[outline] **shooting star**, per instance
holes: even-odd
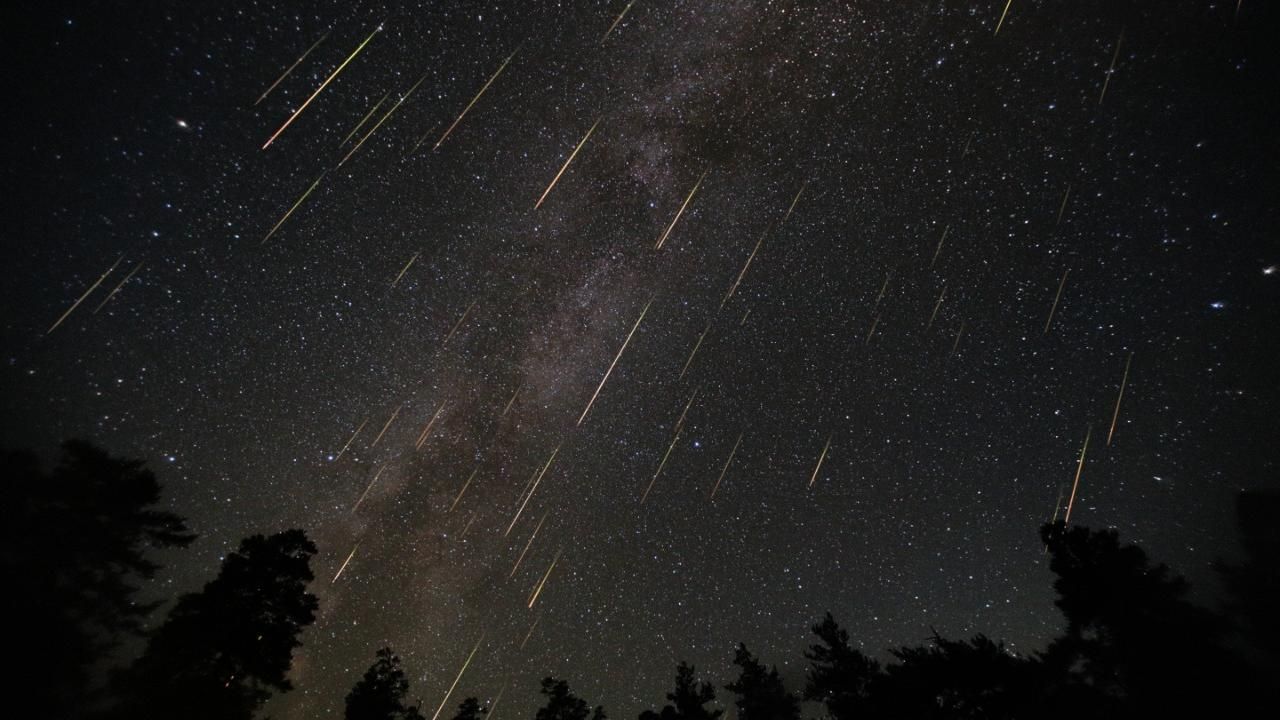
[[[445,408],[446,403],[442,401],[439,407],[427,424],[418,438],[415,443],[415,450],[420,450],[426,442],[429,437],[430,432],[433,426]]]
[[[744,435],[740,434],[717,480],[710,493],[710,499],[713,499],[732,461]]]
[[[477,474],[479,468],[477,467],[468,477],[461,489],[455,498],[448,511],[448,512],[452,512],[456,507],[462,498],[476,474]]]
[[[630,0],[605,33],[600,40],[600,44],[603,45],[605,41],[626,15],[634,4],[636,0]]]
[[[395,420],[403,406],[403,402],[400,406],[398,406],[384,425],[384,426],[370,446],[371,449],[376,446],[392,423]]]
[[[438,149],[445,140],[490,86],[503,71],[507,65],[514,57],[518,49],[506,58],[495,72],[466,106],[461,113],[442,135],[433,148],[433,150]]]
[[[438,720],[439,717],[448,700],[484,639],[483,632],[480,638],[460,669],[456,677],[437,710],[433,716],[432,720]]]
[[[829,435],[818,459],[810,480],[808,487],[811,489],[815,482],[823,462],[828,452],[831,440],[831,436]]]
[[[666,240],[680,219],[685,210],[693,198],[709,171],[708,170],[703,173],[695,184],[672,221],[658,240],[655,246],[655,250],[661,249]]]
[[[95,315],[111,300],[134,275],[143,266],[143,262],[138,262],[129,272],[107,295],[93,311]]]
[[[531,488],[524,497],[523,501],[504,534],[504,537],[508,536],[539,485],[541,480],[552,463],[560,448],[559,444],[539,472]]]
[[[479,512],[473,511],[469,517],[468,521],[459,535],[458,538],[460,540],[464,538],[477,517]]]
[[[1113,416],[1107,438],[1106,445],[1109,447],[1115,431],[1121,404],[1126,385],[1132,359],[1133,359],[1133,352],[1130,352],[1127,359],[1114,411]]]
[[[1122,28],[1118,37],[1110,64],[1104,79],[1104,83],[1101,89],[1098,101],[1099,107],[1102,103],[1109,85],[1109,82],[1114,71],[1124,34],[1124,29]]]
[[[677,434],[681,431],[688,411],[696,398],[700,389],[700,386],[695,388],[674,427],[673,433]]]
[[[505,691],[506,683],[504,685],[485,711],[484,716],[485,720],[494,720],[494,715],[501,699]]]
[[[512,578],[525,557],[544,522],[546,518],[546,512],[539,521],[512,569],[508,577]]]
[[[948,358],[954,355],[957,349],[964,331],[965,329],[965,322],[963,319],[957,333],[952,347],[949,353]]]
[[[881,318],[881,315],[877,314],[873,320],[873,322],[866,338],[864,342],[864,346],[865,345],[869,344]]]
[[[359,150],[362,146],[390,117],[413,93],[422,83],[427,78],[425,72],[414,85],[403,95],[398,100],[380,119],[353,147],[342,160],[338,163],[337,167],[340,167]]]
[[[339,146],[340,147],[350,141],[352,137],[356,134],[381,106],[390,95],[392,91],[388,90],[382,97],[365,115],[342,141]]]
[[[1000,17],[993,36],[997,36],[1002,26],[1010,7],[1012,3],[1012,0],[1008,0]]]
[[[936,316],[945,297],[947,288],[944,285],[941,291],[932,313],[926,326],[926,332],[930,329],[932,324],[936,318]]]
[[[877,307],[885,295],[887,291],[891,278],[892,272],[888,272],[873,306],[873,307]]]
[[[575,148],[534,206],[535,211],[539,208],[547,196],[575,158],[578,153],[585,144],[600,122],[598,118]]]
[[[379,468],[365,490],[352,508],[351,512],[354,514],[365,499],[383,472],[386,468],[386,463]]]
[[[693,360],[705,337],[709,331],[711,326],[710,320],[695,344],[677,380],[682,380]]]
[[[334,457],[334,462],[340,459],[345,453],[351,445],[354,440],[369,421],[367,417],[357,428],[347,442],[340,451],[337,456]]]
[[[54,331],[92,292],[98,288],[108,275],[119,265],[123,258],[122,254],[75,302],[71,307],[66,310],[46,332],[46,336]]]
[[[442,347],[446,345],[452,337],[463,324],[470,313],[477,303],[473,301],[467,308],[459,319],[444,339],[442,343]]]
[[[761,235],[736,279],[722,301],[720,307],[723,307],[727,301],[734,293],[747,272],[763,241],[767,235],[770,228],[766,227],[765,231]]]
[[[1051,323],[1055,313],[1069,273],[1068,268],[1063,275],[1058,288],[1044,328],[1043,334],[1047,334],[1050,328]]]
[[[1055,229],[1060,225],[1064,215],[1072,189],[1071,184],[1068,183],[1062,199],[1055,223]]]
[[[307,56],[329,36],[331,30],[328,30],[313,44],[287,69],[284,72],[257,100],[254,104],[255,106],[259,104],[284,80],[290,75],[295,68],[305,60]]]
[[[944,231],[938,243],[934,253],[929,267],[932,269],[936,263],[950,228],[950,223],[944,229]]]
[[[360,546],[360,542],[357,542],[345,560],[341,565],[331,582],[331,584],[336,583],[351,561]]]
[[[540,619],[541,615],[540,613],[535,619],[528,631],[519,645],[518,649],[523,650],[526,644],[532,635]]]
[[[656,481],[663,469],[670,455],[680,436],[679,430],[677,430],[651,481],[642,495],[639,504],[643,504]]]
[[[511,398],[500,415],[500,418],[504,417],[510,410],[523,387],[523,383],[521,383],[511,397]]]
[[[317,178],[270,230],[259,244],[263,246],[289,218],[306,200],[327,174],[327,170],[320,174]]]
[[[740,327],[744,326],[747,319],[751,311],[751,309],[749,306],[744,313],[740,321],[739,325]]]
[[[309,105],[364,48],[383,27],[379,24],[370,34],[328,77],[313,93],[284,123],[264,144],[261,149],[264,150],[272,144],[278,137]]]
[[[389,290],[394,288],[413,264],[422,252],[418,251],[413,255],[389,286]]]
[[[549,578],[562,553],[562,548],[554,558],[541,580],[529,598],[527,607],[531,610]]]
[[[1086,436],[1079,457],[1077,471],[1075,475],[1069,500],[1064,518],[1064,523],[1069,524],[1074,503],[1085,460],[1088,445],[1091,434],[1091,425],[1087,430]]]
[[[627,336],[625,340],[584,410],[578,419],[576,425],[580,426],[590,410],[592,406],[633,336],[636,330],[639,326],[652,302],[652,298],[645,306],[636,322]]]
[[[805,181],[795,196],[786,214],[783,219],[779,224],[780,225],[785,224],[786,220],[790,217],[809,181]]]

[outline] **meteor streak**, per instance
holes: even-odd
[[[309,196],[316,188],[327,173],[327,169],[316,179],[280,219],[266,235],[260,243],[260,245],[265,244]]]
[[[808,487],[811,488],[815,482],[823,462],[826,456],[830,446],[831,436],[828,436],[827,440],[817,462],[811,477]]]
[[[355,431],[339,453],[334,459],[335,462],[340,459],[350,446],[356,437],[366,425],[368,421],[367,417]]]
[[[881,289],[877,296],[873,307],[877,307],[887,292],[892,273],[887,273]]]
[[[769,228],[767,226],[766,229],[761,235],[739,274],[731,287],[721,302],[721,308],[725,303],[734,293],[742,280],[745,276],[751,264],[768,232]]]
[[[1107,91],[1110,79],[1114,71],[1124,34],[1124,29],[1122,28],[1118,37],[1110,64],[1104,79],[1104,83],[1101,89],[1097,105],[1101,105]]]
[[[864,345],[869,344],[870,341],[877,327],[881,317],[880,315],[876,315],[874,319],[869,332],[864,342]]]
[[[1008,0],[999,20],[994,32],[993,37],[998,34],[1002,26],[1008,11],[1012,3],[1012,0]]]
[[[712,489],[709,499],[713,499],[734,457],[742,439],[743,435],[740,434],[723,468],[721,473]]]
[[[1060,224],[1065,212],[1072,188],[1070,183],[1068,183],[1065,190],[1055,224],[1055,230]]]
[[[703,173],[688,195],[674,218],[657,242],[655,246],[655,250],[660,249],[688,206],[709,171]]]
[[[430,432],[433,426],[445,408],[446,403],[442,401],[439,407],[425,427],[415,443],[415,450],[420,450],[427,440]]]
[[[264,144],[261,149],[264,150],[272,144],[276,139],[307,107],[327,86],[364,48],[383,27],[379,24],[370,34],[328,77],[313,93],[284,123]]]
[[[420,251],[415,253],[392,282],[389,287],[389,289],[394,289],[394,288],[416,260],[420,256],[421,252]]]
[[[1048,316],[1044,329],[1043,334],[1047,334],[1053,318],[1069,273],[1068,268],[1063,275]]]
[[[639,325],[643,319],[652,302],[652,298],[645,306],[636,322],[633,326],[608,369],[577,422],[577,426],[580,426],[590,410],[592,406],[626,348]]]
[[[783,219],[779,224],[784,224],[790,216],[802,194],[807,186],[808,182],[807,180],[801,187],[795,196],[786,214]]]
[[[930,270],[934,267],[938,258],[944,242],[949,232],[950,224],[948,224],[944,229],[943,233],[936,248],[930,264]]]
[[[512,578],[526,555],[544,522],[546,518],[546,512],[539,521],[512,569],[508,577]]]
[[[298,65],[320,44],[327,38],[332,30],[328,30],[295,61],[254,103],[255,106],[262,102],[283,80],[287,78]]]
[[[79,297],[69,309],[65,311],[51,327],[46,332],[46,336],[54,330],[91,294],[120,263],[124,257],[122,255]]]
[[[700,386],[695,389],[680,416],[674,428],[674,433],[677,434],[681,431],[687,413],[698,394]]]
[[[376,446],[387,430],[398,415],[403,406],[403,403],[397,407],[375,439],[370,446],[371,449]]]
[[[926,332],[930,329],[932,324],[936,318],[936,316],[945,297],[946,292],[946,288],[944,284],[934,309],[926,326]]]
[[[509,411],[513,405],[520,391],[523,387],[523,383],[521,383],[513,394],[511,398],[504,408],[503,412],[501,413],[500,418],[505,416]]]
[[[648,495],[665,465],[672,451],[680,436],[678,429],[661,461],[659,466],[647,488],[642,495],[640,500],[640,504],[644,503]]]
[[[550,576],[562,553],[562,548],[557,554],[539,583],[529,598],[527,607],[531,609],[536,601]]]
[[[464,313],[446,336],[442,343],[442,347],[447,344],[451,338],[465,321],[471,311],[477,303],[473,301],[464,312]]]
[[[348,556],[342,564],[332,580],[331,584],[336,583],[339,578],[353,558],[361,543],[357,542]]]
[[[440,714],[448,701],[448,700],[484,639],[483,632],[480,638],[464,663],[437,710],[433,716],[432,720],[438,720]]]
[[[535,205],[534,209],[537,210],[541,205],[551,190],[562,176],[583,146],[599,124],[600,118],[596,121],[580,141],[546,189]]]
[[[413,93],[422,83],[426,77],[425,73],[380,119],[356,144],[339,163],[337,167],[341,167],[345,162],[357,152],[360,148],[390,117]]]
[[[346,144],[372,116],[391,94],[390,89],[366,114],[343,140],[338,147]]]
[[[628,12],[634,4],[636,0],[630,0],[602,37],[600,43],[602,45],[608,37]]]
[[[129,272],[107,295],[95,308],[93,312],[95,314],[120,291],[124,284],[143,266],[143,262],[139,262]]]
[[[454,510],[462,498],[469,486],[472,480],[477,473],[479,468],[477,467],[468,477],[449,509],[449,513]]]
[[[541,615],[539,614],[535,619],[520,644],[518,649],[522,650],[532,635],[540,619]]]
[[[516,52],[514,52],[504,60],[497,70],[489,79],[467,105],[460,114],[444,133],[434,146],[432,150],[438,149],[444,141],[496,79],[502,72],[510,61],[515,56]]]
[[[485,720],[494,720],[494,714],[505,691],[506,683],[504,685],[487,709],[484,715]]]
[[[1072,510],[1084,464],[1088,445],[1091,433],[1091,425],[1087,431],[1080,455],[1076,474],[1074,480],[1064,519],[1064,524],[1069,524]]]
[[[1126,386],[1131,362],[1133,358],[1133,352],[1129,352],[1119,391],[1107,439],[1106,445],[1109,447],[1116,427],[1119,412],[1124,392]]]
[[[949,357],[955,354],[959,344],[965,328],[965,321],[962,320],[960,327],[955,338],[955,340],[948,356]]]
[[[561,446],[557,446],[538,474],[531,488],[525,496],[521,505],[503,536],[508,536],[514,526],[540,483],[541,480],[550,466],[559,450]]]
[[[374,485],[385,469],[387,465],[383,464],[379,469],[371,481],[353,507],[351,511],[354,514],[367,496]]]
[[[703,332],[699,337],[685,365],[682,370],[678,379],[682,379],[690,366],[699,348],[710,329],[711,325],[709,320]]]

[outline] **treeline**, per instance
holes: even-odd
[[[272,694],[291,690],[288,674],[300,632],[315,619],[318,599],[307,591],[315,547],[301,530],[246,538],[202,589],[179,597],[161,625],[144,632],[144,622],[160,603],[140,603],[138,582],[152,578],[160,567],[147,557],[152,549],[187,547],[195,538],[182,517],[156,509],[161,486],[140,461],[119,459],[83,442],[66,442],[60,464],[47,473],[31,452],[4,452],[7,499],[0,507],[0,568],[13,584],[4,596],[9,624],[7,688],[11,703],[48,718],[140,719],[176,717],[236,720],[252,718]],[[1223,611],[1213,612],[1188,601],[1189,584],[1113,533],[1051,523],[1041,528],[1066,629],[1041,652],[1021,656],[983,635],[961,640],[934,635],[925,645],[892,649],[882,661],[861,651],[830,613],[814,626],[803,688],[788,688],[777,671],[740,644],[733,660],[738,676],[726,684],[737,720],[800,720],[805,708],[831,720],[874,718],[1101,718],[1177,716],[1276,706],[1280,662],[1280,494],[1242,494],[1239,507],[1245,560],[1239,566],[1218,565],[1229,600]],[[424,720],[420,709],[405,702],[410,687],[398,656],[385,647],[346,697],[347,720]],[[640,713],[639,720],[715,720],[723,715],[714,684],[698,678],[694,667],[680,663],[664,707]],[[606,720],[605,710],[574,695],[565,680],[546,677],[540,686],[545,701],[533,720]],[[108,667],[120,644],[131,639],[145,642],[140,657],[125,668]],[[481,720],[491,708],[467,697],[453,714],[454,720]]]

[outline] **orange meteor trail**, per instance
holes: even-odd
[[[1126,386],[1131,362],[1133,358],[1133,352],[1130,353],[1127,359],[1113,415],[1113,417],[1107,437],[1107,445],[1109,448],[1116,426],[1119,412],[1124,392]]]
[[[473,106],[502,72],[516,53],[514,52],[505,59],[497,70],[489,79],[463,110],[457,118],[448,128],[434,146],[433,150],[438,149],[448,136],[461,121]]]
[[[680,219],[683,213],[693,198],[709,171],[704,172],[692,189],[681,206],[675,217],[655,245],[655,250],[661,249],[667,238]]]
[[[732,286],[722,300],[721,307],[723,307],[725,303],[734,293],[747,272],[751,263],[756,255],[760,247],[768,232],[769,228],[768,226],[757,242]]]
[[[438,720],[440,714],[448,700],[484,639],[483,632],[480,638],[464,663],[437,710],[433,716],[432,720]]]
[[[444,409],[446,404],[443,400],[438,409],[427,424],[415,443],[415,450],[420,450],[427,440],[429,436],[430,431]]]
[[[464,312],[463,314],[444,339],[442,343],[442,347],[447,344],[451,338],[465,321],[471,311],[477,303],[473,301]]]
[[[454,510],[462,498],[478,471],[478,466],[468,477],[449,509],[449,513]]]
[[[508,536],[514,526],[540,483],[541,480],[550,466],[559,450],[561,446],[557,446],[539,473],[531,488],[525,496],[521,505],[503,536]]]
[[[534,209],[537,210],[541,205],[549,193],[567,169],[578,153],[585,144],[600,122],[598,118],[575,148],[569,157],[544,192],[535,205]]]
[[[307,107],[327,86],[364,48],[382,28],[380,24],[328,77],[313,93],[284,123],[264,144],[261,149],[266,150],[276,139]]]
[[[652,479],[642,496],[640,500],[640,504],[644,503],[648,495],[664,467],[672,451],[680,436],[679,430],[677,430]]]
[[[1012,0],[1008,0],[999,20],[994,32],[993,37],[998,34],[1002,26],[1009,9],[1012,3]]]
[[[1053,318],[1069,273],[1068,268],[1063,275],[1048,316],[1044,329],[1043,334],[1047,334]]]
[[[521,553],[508,577],[512,578],[526,555],[544,522],[546,518],[546,512],[539,521]]]
[[[377,444],[395,419],[403,406],[403,403],[397,407],[371,445],[370,448],[376,447]]]
[[[610,375],[625,350],[631,339],[644,317],[652,302],[651,299],[643,309],[641,314],[632,328],[594,393],[577,422],[577,426],[581,425]]]
[[[608,37],[625,16],[634,4],[636,0],[630,0],[608,29],[601,39],[600,44],[603,44]]]
[[[1084,464],[1088,445],[1091,433],[1091,425],[1087,431],[1078,462],[1078,466],[1064,518],[1064,523],[1069,524],[1072,510]]]
[[[379,468],[379,469],[365,490],[352,508],[351,512],[354,514],[368,494],[387,466],[385,464]]]
[[[390,89],[366,114],[343,140],[338,147],[345,145],[373,115],[387,98],[391,95]]]
[[[740,434],[723,468],[721,473],[712,489],[710,496],[710,499],[714,499],[715,494],[730,466],[742,439],[743,435]]]
[[[936,248],[929,267],[932,269],[936,263],[945,240],[949,232],[950,224],[948,224],[944,229],[943,233]]]
[[[808,182],[807,180],[802,186],[795,196],[786,214],[783,219],[779,224],[784,224],[790,216],[802,194],[807,186]]]
[[[356,437],[366,425],[368,421],[367,417],[355,431],[339,453],[334,459],[335,462],[340,459],[350,446]]]
[[[557,554],[539,583],[531,595],[528,602],[528,608],[531,609],[536,601],[550,576],[562,553],[562,548]]]
[[[327,173],[327,169],[318,177],[281,218],[266,235],[260,243],[260,245],[265,244],[309,196],[316,188]]]
[[[520,644],[518,649],[522,650],[532,635],[540,619],[541,615],[539,614],[535,619]]]
[[[380,119],[356,144],[339,163],[337,167],[341,167],[345,162],[357,152],[360,148],[390,117],[413,93],[422,83],[426,77],[425,73]]]
[[[143,266],[143,262],[138,262],[130,271],[107,295],[95,308],[93,312],[95,314],[120,291],[124,284]]]
[[[354,556],[360,545],[358,541],[346,559],[342,564],[332,580],[331,584],[335,583],[348,566]]]
[[[420,256],[421,252],[419,251],[413,255],[390,285],[388,289],[394,289],[394,288],[416,260]]]
[[[122,255],[84,292],[69,309],[65,311],[51,327],[46,332],[46,336],[54,330],[91,294],[120,263],[124,257]]]
[[[684,367],[683,367],[678,379],[682,379],[690,366],[698,350],[711,326],[709,320],[703,332],[699,337]]]
[[[327,38],[332,30],[328,30],[321,37],[300,56],[257,100],[254,104],[255,106],[262,102],[283,80],[287,78],[298,65],[320,44]]]
[[[826,456],[829,449],[831,438],[829,435],[812,474],[808,487],[810,488],[814,485],[822,464]]]

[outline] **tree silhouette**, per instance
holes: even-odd
[[[482,708],[476,697],[467,697],[459,704],[457,713],[454,715],[453,720],[481,720],[488,712],[487,708]]]
[[[225,557],[218,577],[197,593],[182,595],[166,621],[151,639],[142,657],[121,678],[120,687],[123,698],[118,714],[131,718],[159,718],[179,714],[187,718],[248,719],[273,691],[288,691],[292,686],[286,676],[300,631],[314,620],[317,598],[306,591],[306,583],[313,579],[309,561],[317,550],[302,530],[293,529],[267,537],[256,535],[242,541],[238,551]]]
[[[890,652],[899,662],[889,664],[884,673],[873,685],[873,703],[879,710],[892,709],[895,716],[928,718],[1004,718],[1045,717],[1039,702],[1037,666],[1029,660],[1013,655],[1002,645],[980,634],[969,641],[945,639],[935,632],[929,646],[905,647]]]
[[[593,711],[587,703],[570,692],[567,682],[548,676],[541,681],[541,693],[547,697],[546,705],[536,711],[535,720],[588,720],[607,720],[602,706],[596,706]]]
[[[736,706],[739,720],[800,720],[799,700],[786,689],[775,666],[768,670],[751,654],[745,645],[740,643],[733,662],[740,667],[740,675],[736,681],[725,685],[726,689],[737,694]]]
[[[1254,491],[1240,492],[1236,505],[1238,526],[1245,555],[1244,562],[1234,565],[1218,562],[1217,568],[1228,595],[1226,609],[1251,647],[1251,654],[1264,677],[1280,677],[1280,593],[1280,508],[1280,491]],[[1280,701],[1280,689],[1270,689],[1271,703]]]
[[[404,705],[404,698],[408,691],[409,683],[400,665],[400,660],[388,646],[378,650],[375,661],[345,698],[345,720],[424,720],[417,707]]]
[[[879,663],[850,645],[848,633],[838,625],[829,611],[822,622],[813,626],[812,630],[822,643],[811,645],[805,656],[810,662],[803,699],[823,702],[830,717],[836,720],[851,720],[867,712],[872,683],[882,675]]]
[[[674,690],[665,696],[672,704],[665,705],[659,714],[647,709],[640,714],[640,720],[715,720],[723,714],[723,710],[705,708],[706,703],[715,702],[715,687],[709,683],[698,683],[695,678],[693,667],[682,661],[677,667]]]
[[[5,452],[2,461],[7,477],[5,502],[0,503],[0,573],[16,586],[4,595],[5,617],[12,621],[5,645],[10,658],[8,680],[21,689],[25,700],[47,718],[80,717],[95,699],[90,674],[122,639],[141,634],[142,622],[158,603],[137,602],[137,581],[152,578],[160,566],[146,557],[148,548],[186,547],[195,539],[179,515],[156,509],[161,486],[141,461],[117,458],[86,442],[73,440],[64,443],[59,464],[47,475],[31,452]]]

